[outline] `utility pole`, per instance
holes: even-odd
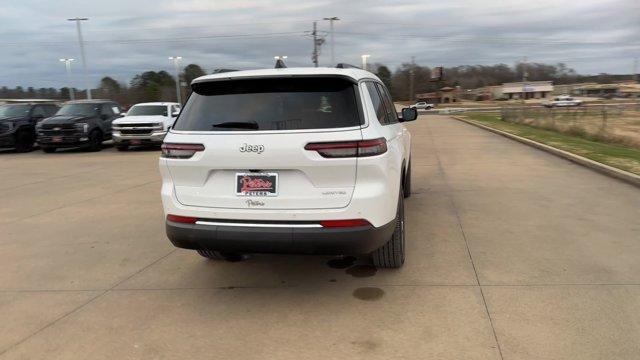
[[[414,88],[415,68],[415,56],[411,56],[411,64],[409,72],[409,98],[410,102],[413,102],[414,98]]]
[[[75,100],[75,96],[72,84],[71,85],[71,81],[70,70],[71,62],[75,60],[76,59],[70,58],[62,58],[64,59],[59,59],[60,62],[64,62],[65,64],[68,87],[70,96],[70,100]]]
[[[335,65],[336,64],[335,60],[334,45],[334,21],[336,21],[341,20],[336,16],[328,18],[326,17],[322,19],[330,21],[330,25],[331,45],[331,65]]]
[[[83,66],[84,80],[86,88],[86,95],[87,99],[92,100],[91,92],[90,83],[87,70],[86,58],[85,53],[84,46],[81,29],[81,21],[86,21],[90,19],[77,17],[75,18],[70,18],[66,20],[71,21],[75,21],[76,23],[78,38],[80,48],[82,64]]]
[[[312,62],[313,62],[315,67],[319,67],[319,62],[320,46],[325,43],[324,37],[319,37],[318,34],[317,27],[317,23],[315,20],[313,23],[313,30],[311,34],[312,36],[313,41],[313,45]]]
[[[523,70],[522,77],[523,88],[522,95],[522,103],[526,102],[525,101],[526,93],[526,83],[528,75],[527,68],[527,57],[525,56],[523,60],[522,67],[522,72]]]
[[[315,67],[318,67],[318,56],[319,56],[318,52],[318,48],[317,27],[317,23],[315,20],[313,23],[313,30],[312,34],[313,42],[313,49],[312,60],[314,64]]]
[[[182,104],[181,99],[180,79],[180,75],[179,62],[182,58],[183,57],[177,56],[175,57],[169,57],[168,59],[172,61],[175,69],[176,81],[176,90],[177,102],[181,104]]]

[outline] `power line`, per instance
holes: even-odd
[[[386,32],[378,32],[374,33],[360,32],[336,31],[335,34],[353,35],[379,37],[413,38],[420,39],[443,40],[450,42],[462,42],[469,43],[492,42],[522,43],[531,44],[548,44],[569,45],[574,44],[597,45],[603,45],[620,44],[629,45],[628,42],[602,41],[579,41],[555,39],[516,38],[510,37],[482,36],[473,36],[463,35],[459,36],[453,35],[435,35],[413,34],[394,34]]]
[[[174,42],[198,40],[219,39],[252,38],[259,38],[283,36],[302,36],[306,35],[306,31],[291,31],[289,32],[259,33],[233,34],[224,34],[208,35],[184,37],[168,38],[129,39],[95,40],[89,40],[84,43],[109,43],[120,44],[143,43],[159,43]],[[0,43],[0,46],[24,46],[25,44],[46,46],[47,45],[67,45],[70,43],[66,41],[60,41],[56,42],[41,42],[27,43],[23,42],[15,43]]]
[[[213,25],[209,24],[203,25],[177,26],[166,27],[166,25],[162,26],[150,27],[121,28],[113,29],[99,29],[88,31],[92,33],[100,33],[123,32],[121,31],[129,32],[151,30],[171,30],[194,29],[200,29],[207,28],[205,29],[220,28],[227,28],[235,26],[262,25],[266,25],[273,26],[274,22],[270,21],[271,22],[238,22],[223,24],[218,23]],[[303,20],[289,20],[282,22],[275,22],[279,24],[290,23],[307,23],[310,21],[315,21],[312,19],[307,19]]]

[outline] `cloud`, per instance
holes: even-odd
[[[473,1],[451,0],[444,2],[398,0],[342,1],[245,0],[227,1],[194,0],[82,1],[60,0],[53,2],[25,0],[4,5],[0,17],[0,85],[10,86],[61,87],[67,84],[63,65],[57,59],[74,56],[72,83],[76,86],[82,86],[78,46],[74,24],[65,20],[69,17],[84,16],[91,18],[83,26],[91,83],[97,83],[102,76],[108,75],[127,83],[132,76],[146,70],[172,70],[167,56],[181,55],[186,63],[197,63],[209,71],[218,68],[256,68],[273,66],[273,55],[288,55],[288,66],[311,66],[312,41],[308,34],[314,19],[337,15],[335,39],[337,61],[358,64],[362,53],[371,54],[370,62],[383,63],[395,68],[415,56],[417,62],[426,66],[503,63],[512,64],[527,56],[530,61],[553,63],[562,62],[582,73],[630,73],[634,57],[640,56],[640,4],[637,0],[529,1]],[[329,65],[329,43],[321,49],[321,64]],[[326,35],[328,22],[319,20],[318,25],[322,35]]]

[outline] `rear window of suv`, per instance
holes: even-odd
[[[175,130],[192,131],[245,131],[290,130],[336,128],[359,126],[361,122],[356,94],[356,84],[346,79],[335,77],[291,77],[283,78],[241,79],[196,83],[193,87],[194,91],[190,97],[174,127]]]

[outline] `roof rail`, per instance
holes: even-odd
[[[354,68],[361,69],[361,68],[350,64],[344,63],[338,63],[336,66],[336,68],[343,68],[341,69],[350,68]]]

